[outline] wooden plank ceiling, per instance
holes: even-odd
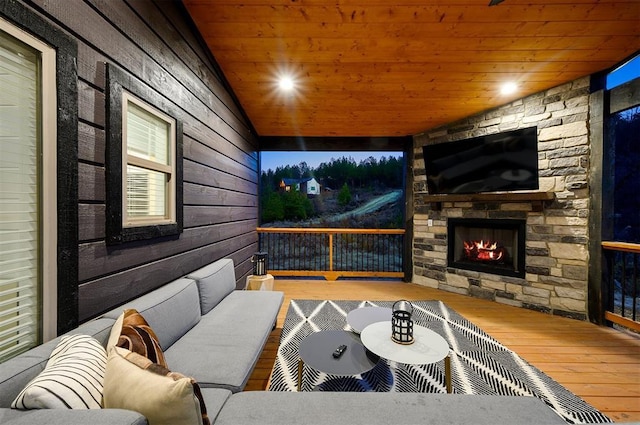
[[[399,136],[416,134],[514,100],[614,66],[640,50],[640,0],[506,0],[496,6],[489,6],[489,0],[226,0],[182,0],[259,136]],[[295,92],[285,95],[277,90],[277,78],[285,72],[295,78]],[[519,91],[509,96],[500,95],[499,86],[506,81],[516,81]]]

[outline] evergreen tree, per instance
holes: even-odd
[[[264,223],[282,220],[285,218],[285,210],[280,194],[272,191],[267,196],[265,201],[263,205],[262,214],[262,222]]]
[[[284,215],[287,220],[307,219],[307,210],[305,206],[307,199],[303,194],[296,190],[291,190],[293,191],[283,193],[283,197]]]
[[[349,204],[351,201],[351,194],[349,188],[346,183],[344,183],[338,195],[338,202],[341,206],[345,206]]]

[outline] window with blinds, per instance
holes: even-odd
[[[0,29],[0,363],[38,344],[42,339],[43,283],[42,276],[43,250],[43,230],[41,219],[43,212],[42,183],[43,163],[40,159],[43,154],[42,139],[46,132],[43,128],[43,111],[49,104],[43,101],[43,74],[51,72],[48,60],[43,60],[42,49],[47,49],[47,55],[55,55],[51,49],[4,22]]]
[[[108,117],[106,131],[107,144],[106,157],[106,244],[113,245],[178,235],[183,231],[182,154],[182,124],[178,118],[180,111],[170,100],[152,90],[142,81],[132,77],[128,72],[108,62],[105,67],[106,75],[106,96]]]
[[[123,146],[123,227],[131,227],[143,225],[175,223],[175,196],[175,120],[127,93],[123,91],[123,136],[126,146]]]

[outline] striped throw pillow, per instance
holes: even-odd
[[[79,409],[97,409],[101,408],[104,377],[107,360],[106,350],[96,339],[88,335],[77,334],[73,335],[63,336],[51,355],[44,370],[25,387],[12,403],[11,407],[18,409],[35,409],[56,408]]]

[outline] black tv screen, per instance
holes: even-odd
[[[512,131],[457,141],[423,146],[423,152],[429,194],[462,194],[504,191],[535,190],[539,189],[538,172],[537,127],[531,127]]]

